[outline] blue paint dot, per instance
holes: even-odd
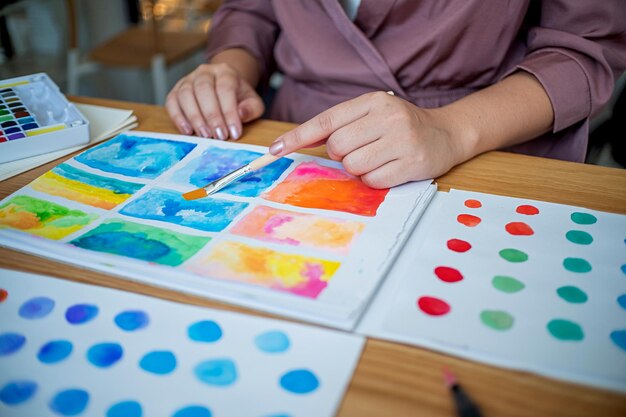
[[[222,336],[222,331],[220,327],[216,322],[208,320],[200,321],[193,324],[188,328],[188,336],[191,340],[200,342],[204,342],[209,343],[218,341]]]
[[[613,342],[620,348],[625,351],[626,351],[626,330],[618,330],[611,332],[610,337]]]
[[[617,299],[618,304],[624,309],[626,309],[626,294],[621,294]]]
[[[626,264],[623,264],[621,267],[621,271],[625,274],[626,274]]]
[[[51,341],[41,347],[36,357],[43,363],[49,364],[53,364],[61,361],[68,357],[71,353],[73,349],[73,346],[71,342],[64,340],[57,340],[55,341]]]
[[[12,354],[19,350],[26,343],[26,339],[23,335],[16,333],[4,333],[0,335],[0,356],[4,356]]]
[[[106,414],[106,417],[142,417],[143,413],[142,407],[138,402],[134,401],[125,401],[115,404],[109,408]]]
[[[177,363],[175,355],[171,352],[167,351],[153,351],[145,355],[140,361],[139,366],[145,371],[161,375],[171,373],[176,367]]]
[[[23,380],[21,381],[12,381],[5,385],[0,391],[0,401],[9,406],[18,405],[30,399],[35,393],[37,389],[37,383],[30,381]]]
[[[49,403],[49,406],[51,410],[63,416],[73,416],[81,414],[86,408],[89,401],[89,395],[86,391],[78,389],[69,389],[60,392],[55,395]]]
[[[149,317],[146,312],[140,311],[124,311],[116,316],[114,320],[119,328],[125,331],[134,331],[139,330],[145,327],[149,324]]]
[[[194,369],[195,376],[201,381],[209,385],[226,386],[235,382],[238,376],[235,364],[231,359],[215,359],[201,362]]]
[[[212,415],[211,411],[207,408],[202,406],[187,406],[175,412],[172,417],[211,417]]]
[[[96,367],[104,368],[114,365],[123,355],[123,349],[118,343],[101,343],[93,346],[87,351],[87,359]]]
[[[77,304],[70,307],[66,310],[65,317],[69,324],[83,324],[88,322],[95,318],[98,314],[99,310],[97,306],[88,304]]]
[[[320,386],[318,378],[310,371],[305,369],[296,369],[298,370],[293,370],[286,373],[280,378],[280,384],[283,389],[296,394],[307,394],[312,392]]]
[[[267,353],[279,353],[284,352],[288,350],[290,346],[290,341],[288,337],[284,332],[280,331],[269,331],[258,335],[255,339],[255,343],[260,350]]]
[[[44,317],[48,315],[52,310],[54,308],[55,302],[51,299],[47,297],[35,297],[23,303],[19,310],[19,314],[22,318],[29,319],[39,319]]]

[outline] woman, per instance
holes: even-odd
[[[227,0],[214,17],[208,48],[208,61],[176,84],[165,102],[170,116],[182,133],[237,139],[241,133],[241,124],[262,116],[264,105],[255,90],[277,68],[285,77],[269,112],[270,118],[301,123],[299,127],[279,137],[269,151],[281,156],[304,147],[326,143],[329,157],[342,162],[346,170],[373,187],[382,188],[441,175],[452,167],[485,151],[503,148],[530,154],[582,162],[587,147],[588,121],[609,100],[616,78],[626,67],[626,8],[621,0],[590,1],[586,0],[518,1],[486,0],[361,0],[353,20],[345,0],[265,1]]]

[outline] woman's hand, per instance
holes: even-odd
[[[364,183],[373,188],[386,188],[412,181],[433,178],[443,174],[457,164],[471,157],[457,132],[453,131],[451,121],[445,109],[422,109],[404,100],[382,92],[375,92],[366,94],[338,105],[327,110],[277,139],[270,148],[271,153],[282,156],[304,147],[318,146],[325,142],[328,154],[331,159],[342,162],[348,172],[361,178]]]
[[[181,133],[188,134],[194,133],[205,138],[214,137],[224,141],[230,137],[235,140],[241,136],[243,123],[259,118],[264,113],[264,105],[262,100],[248,81],[245,80],[233,66],[227,63],[202,64],[188,75],[178,81],[167,97],[165,104],[170,117]]]

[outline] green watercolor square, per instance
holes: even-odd
[[[178,266],[184,262],[196,253],[212,239],[210,237],[194,236],[160,228],[121,220],[110,219],[83,235],[69,242],[78,247],[91,250],[109,253],[155,263],[171,266]]]
[[[59,240],[74,232],[79,230],[98,218],[97,214],[87,213],[77,209],[73,209],[48,201],[25,195],[17,195],[0,205],[0,229],[13,229],[54,240]]]

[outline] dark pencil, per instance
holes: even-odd
[[[443,369],[444,379],[446,385],[450,390],[453,396],[458,416],[461,417],[483,417],[483,416],[479,408],[464,391],[459,384],[455,375],[447,369]]]

